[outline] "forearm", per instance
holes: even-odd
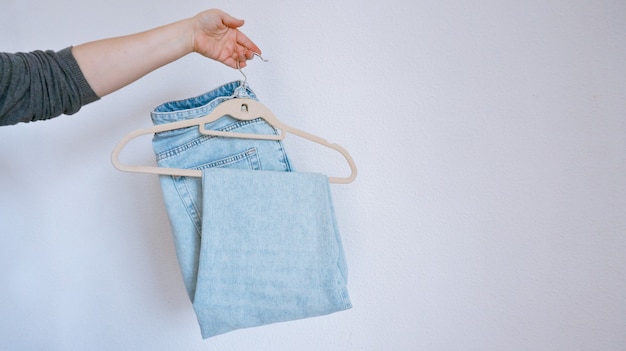
[[[191,18],[180,21],[139,33],[125,36],[100,40],[78,45],[73,48],[73,54],[90,86],[100,98],[129,84],[158,68],[174,61],[192,52],[193,48],[193,31]]]

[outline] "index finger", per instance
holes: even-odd
[[[258,54],[262,53],[260,48],[250,39],[244,34],[240,31],[236,31],[238,32],[237,39],[237,43]]]

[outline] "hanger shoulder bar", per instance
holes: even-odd
[[[128,172],[153,174],[162,175],[183,176],[196,177],[201,177],[202,173],[198,170],[168,168],[149,166],[145,166],[127,165],[120,162],[119,155],[129,141],[141,135],[152,134],[161,130],[160,126],[156,126],[149,129],[140,129],[130,133],[123,138],[115,147],[111,155],[111,163],[119,170]]]
[[[287,132],[335,150],[341,154],[347,161],[351,171],[350,175],[346,177],[329,177],[329,183],[349,184],[356,178],[357,172],[356,165],[350,154],[342,147],[335,143],[330,143],[324,139],[299,129],[283,124],[275,116],[266,106],[255,100],[246,98],[234,98],[221,103],[209,114],[201,118],[176,122],[155,126],[151,128],[137,130],[126,135],[116,146],[111,155],[111,161],[116,168],[122,171],[163,175],[198,177],[202,177],[202,172],[198,170],[168,168],[149,166],[139,166],[122,164],[119,160],[119,154],[129,141],[139,136],[190,127],[198,126],[201,134],[225,137],[273,140],[283,140]],[[226,132],[207,129],[205,125],[226,115],[242,120],[251,120],[261,117],[275,128],[280,130],[280,135],[263,135],[259,134]]]
[[[335,143],[331,143],[324,139],[304,131],[287,125],[283,125],[283,133],[288,132],[319,144],[326,147],[330,148],[340,153],[345,159],[350,167],[351,173],[348,177],[329,177],[329,183],[346,184],[351,183],[355,179],[357,174],[357,170],[356,165],[353,159],[346,149],[339,145]]]
[[[223,102],[216,106],[210,113],[205,116],[200,118],[196,123],[202,127],[203,125],[214,121],[226,115],[229,115],[237,119],[248,121],[261,117],[262,118],[275,127],[279,128],[282,124],[276,117],[271,110],[261,103],[253,99],[247,98],[234,98]]]

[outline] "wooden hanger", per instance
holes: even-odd
[[[355,178],[357,173],[356,166],[351,156],[344,148],[337,144],[331,143],[319,137],[287,125],[279,121],[273,113],[268,108],[258,101],[247,98],[233,98],[220,104],[209,114],[199,118],[160,125],[147,129],[141,129],[133,132],[124,137],[116,146],[112,152],[111,159],[114,166],[121,171],[165,175],[196,177],[202,177],[202,171],[198,170],[146,166],[126,165],[119,162],[119,155],[121,151],[129,141],[139,136],[190,127],[197,126],[201,134],[223,137],[269,140],[283,140],[287,132],[338,151],[347,160],[352,173],[346,177],[329,177],[329,183],[350,184]],[[261,117],[280,132],[278,135],[226,132],[206,129],[206,125],[226,115],[229,115],[240,120],[251,120]]]

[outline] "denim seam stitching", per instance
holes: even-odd
[[[157,154],[157,161],[160,161],[176,155],[180,153],[184,152],[205,142],[212,139],[217,138],[217,136],[205,135],[201,135],[201,136],[189,142],[171,149],[161,152]],[[224,127],[216,130],[227,132],[231,131],[237,128],[246,126],[258,123],[263,121],[262,118],[257,118],[252,120],[246,121],[239,121],[235,123],[230,124]],[[272,127],[274,134],[276,134],[276,130]]]
[[[256,147],[250,147],[246,151],[214,161],[212,161],[192,168],[196,170],[201,170],[213,168],[217,168],[221,167],[244,160],[248,160],[253,157],[257,156],[258,151]]]
[[[190,195],[189,189],[183,177],[175,176],[171,176],[175,188],[180,198],[183,203],[185,209],[196,230],[196,235],[201,238],[201,220],[198,215],[198,209],[196,204]],[[181,187],[184,187],[184,191],[182,191]]]

